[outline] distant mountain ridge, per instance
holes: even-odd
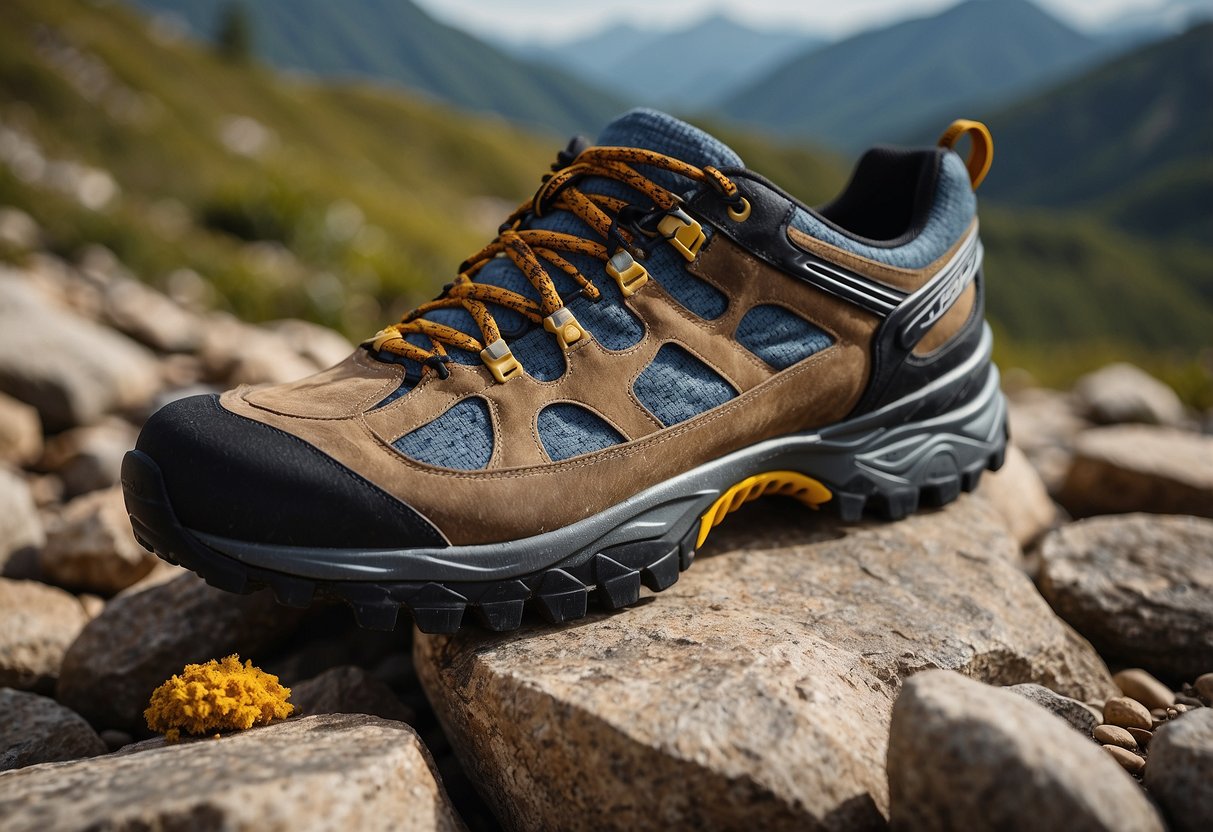
[[[825,43],[825,38],[794,30],[760,30],[722,15],[714,15],[684,28],[671,31],[641,29],[631,24],[620,24],[581,39],[538,52],[544,60],[577,74],[635,104],[662,106],[683,110],[709,108],[793,54],[815,48]]]
[[[1105,47],[1100,41],[1076,31],[1027,0],[967,0],[936,15],[865,32],[786,61],[724,101],[721,109],[732,118],[785,133],[809,136],[838,148],[856,149],[874,142],[895,142],[907,137],[923,124],[935,120],[944,123],[976,106],[1007,101],[1054,78],[1063,76],[1096,59]]]
[[[1213,241],[1213,109],[1209,105],[1210,86],[1213,81],[1213,23],[1204,23],[1184,33],[1112,60],[1072,80],[986,118],[996,137],[997,160],[982,193],[997,199],[1022,205],[1091,210],[1123,227],[1153,236],[1184,237],[1203,242]],[[1064,175],[1041,175],[1041,170],[1064,171]]]
[[[626,105],[608,93],[562,71],[526,62],[461,30],[439,22],[408,0],[361,0],[355,4],[316,0],[252,0],[240,4],[251,24],[254,48],[259,57],[278,67],[303,70],[327,78],[364,77],[396,82],[468,110],[493,112],[526,125],[562,132],[594,133]],[[197,34],[208,39],[216,29],[219,17],[232,3],[228,0],[134,0],[142,9],[171,13],[184,19]]]

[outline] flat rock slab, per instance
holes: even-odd
[[[888,756],[892,826],[896,829],[966,830],[977,829],[1059,829],[1098,832],[1105,830],[1163,831],[1163,823],[1136,783],[1096,744],[1071,730],[1069,725],[1024,698],[945,671],[930,671],[911,678],[906,684],[893,711]]]
[[[1196,515],[1213,518],[1213,438],[1172,428],[1137,425],[1127,425],[1088,430],[1075,439],[1075,453],[1058,496],[1059,501],[1073,516],[1135,512]]]
[[[351,829],[364,830],[461,830],[428,753],[409,726],[368,716],[331,715],[307,717],[228,736],[166,745],[160,739],[128,748],[119,753],[77,762],[40,765],[0,775],[0,812],[6,832],[39,832],[43,830],[160,829],[289,830]]]
[[[695,565],[674,587],[648,602],[614,614],[599,613],[566,628],[535,627],[500,636],[469,629],[453,637],[420,636],[415,645],[418,673],[465,766],[504,823],[514,829],[739,828],[857,829],[883,826],[888,803],[884,765],[889,714],[902,678],[921,668],[950,667],[1002,685],[1034,680],[1081,699],[1103,698],[1116,690],[1094,650],[1055,617],[1016,564],[1018,549],[995,512],[982,500],[965,498],[947,509],[891,524],[847,528],[781,500],[750,508],[717,532]]]
[[[64,657],[57,690],[58,699],[87,718],[97,728],[114,728],[136,733],[146,730],[142,715],[155,688],[189,663],[203,662],[235,653],[258,662],[261,652],[292,630],[300,618],[300,612],[276,605],[267,591],[244,596],[226,593],[209,586],[191,573],[141,591],[115,598],[82,631]]]
[[[107,750],[105,743],[83,718],[49,698],[8,688],[0,688],[0,772],[46,762],[65,761],[104,754]]]
[[[1189,680],[1213,667],[1213,520],[1195,517],[1136,514],[1092,518],[1065,526],[1046,537],[1041,547],[1040,589],[1056,611],[1103,652],[1150,671]]]
[[[1183,832],[1205,832],[1213,818],[1213,708],[1200,708],[1162,726],[1151,743],[1145,776],[1146,783],[1160,805],[1173,829]]]
[[[0,579],[0,686],[26,690],[49,691],[54,689],[66,652],[89,620],[84,608],[75,597],[62,590],[35,581]]]

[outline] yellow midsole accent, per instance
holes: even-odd
[[[775,494],[791,497],[815,509],[832,499],[833,494],[826,486],[811,477],[792,471],[771,471],[746,478],[727,489],[701,517],[700,528],[696,545],[697,550],[705,542],[712,528],[720,524],[727,515],[746,503],[763,496]]]

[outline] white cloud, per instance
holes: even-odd
[[[438,18],[491,38],[523,42],[559,42],[598,30],[604,26],[628,20],[662,28],[678,28],[710,14],[723,13],[761,27],[792,27],[835,36],[936,11],[952,5],[956,0],[748,0],[744,4],[727,0],[664,0],[660,5],[648,0],[601,0],[592,4],[577,4],[562,0],[417,0]],[[1037,0],[1043,7],[1081,27],[1103,26],[1127,14],[1161,6],[1167,0]]]

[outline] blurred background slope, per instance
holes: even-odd
[[[406,2],[142,0],[138,6],[70,0],[8,0],[0,10],[0,202],[29,216],[37,233],[21,235],[10,210],[0,237],[0,258],[19,263],[41,250],[74,262],[99,243],[145,281],[172,294],[256,320],[300,316],[338,328],[356,340],[437,290],[460,260],[488,239],[509,209],[531,193],[569,132],[593,135],[610,116],[637,103],[660,106],[716,132],[748,162],[811,204],[825,202],[842,186],[854,156],[869,142],[928,142],[953,116],[983,117],[993,128],[998,150],[994,170],[982,192],[992,317],[1003,363],[1028,367],[1042,382],[1060,384],[1113,358],[1132,359],[1168,379],[1193,405],[1213,405],[1208,353],[1213,327],[1213,91],[1213,24],[1184,25],[1187,3],[1083,33],[1026,0],[970,0],[917,19],[892,21],[833,42],[827,35],[783,26],[777,33],[705,12],[682,27],[644,30],[612,25],[563,43],[477,38]]]

